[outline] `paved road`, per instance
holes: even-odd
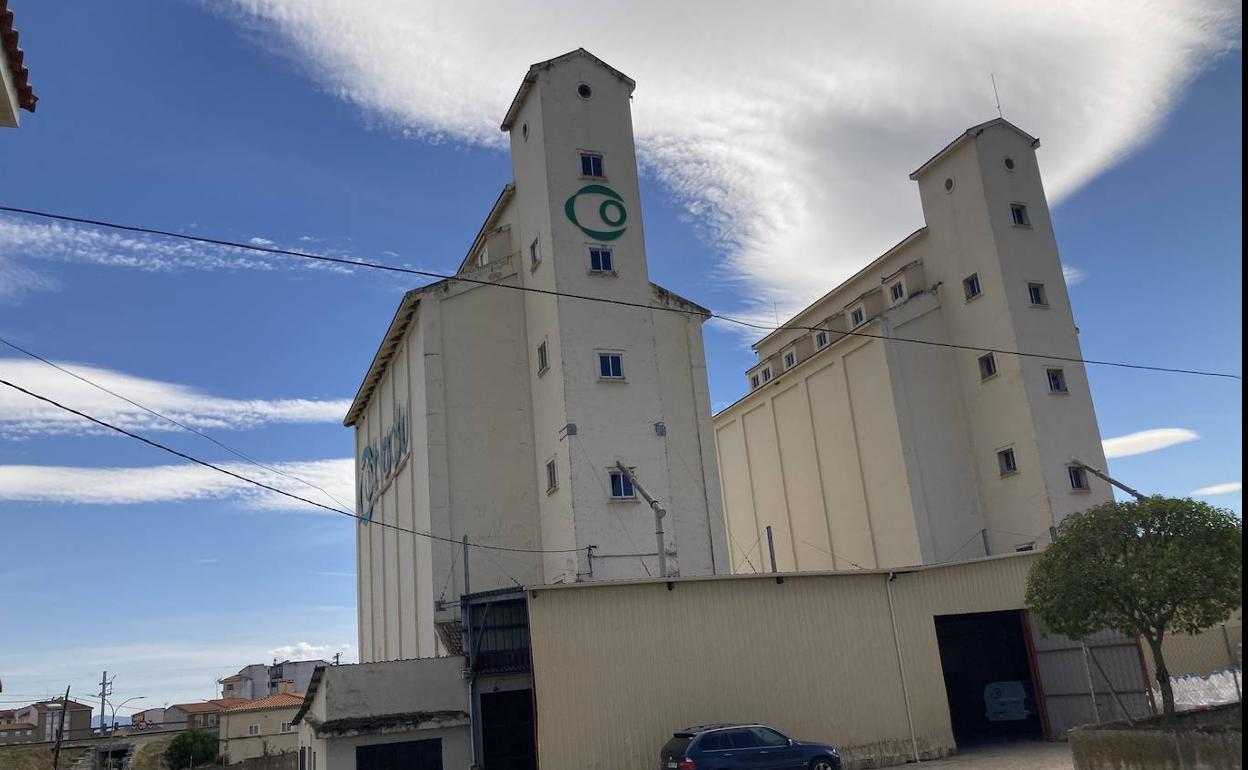
[[[913,768],[925,770],[1072,770],[1073,766],[1068,743],[1037,743],[1018,743],[1002,746],[968,749],[951,758],[918,764]]]

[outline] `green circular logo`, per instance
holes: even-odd
[[[583,187],[567,199],[565,206],[565,212],[569,220],[588,236],[599,241],[611,241],[621,236],[626,231],[627,212],[621,196],[614,190],[603,185],[591,184]],[[597,212],[601,225],[592,222],[593,228],[578,221],[576,210],[577,199],[583,195],[600,195],[605,197],[598,207]],[[616,229],[593,229],[602,226]]]

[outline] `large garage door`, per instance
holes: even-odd
[[[1069,729],[1081,725],[1123,720],[1128,714],[1132,719],[1150,716],[1154,712],[1146,681],[1145,664],[1138,642],[1116,632],[1106,631],[1091,636],[1082,643],[1048,631],[1036,616],[1028,614],[1035,657],[1052,737],[1063,738]]]
[[[1039,739],[1044,735],[1043,722],[1030,662],[1025,626],[1019,611],[996,612],[937,616],[934,620],[953,733],[958,747],[1014,740]]]
[[[360,746],[356,748],[356,770],[443,770],[441,739],[401,742]]]

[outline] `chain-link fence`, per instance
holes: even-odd
[[[1241,701],[1243,684],[1242,663],[1242,611],[1237,611],[1226,623],[1215,626],[1195,635],[1177,634],[1166,638],[1163,643],[1163,651],[1178,709],[1189,709]],[[1155,665],[1151,654],[1146,654],[1150,682],[1156,690]],[[1161,702],[1160,695],[1154,692],[1156,704]]]

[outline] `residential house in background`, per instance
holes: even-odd
[[[232,763],[266,755],[292,753],[298,749],[298,734],[293,726],[295,717],[304,699],[301,694],[279,693],[253,701],[246,701],[225,710],[220,716],[219,740],[221,753]]]
[[[165,724],[166,714],[166,708],[154,707],[131,714],[130,730],[155,730],[168,729]],[[173,729],[183,729],[184,725],[180,723],[173,726]]]
[[[756,344],[757,363],[746,372],[749,394],[715,415],[716,441],[735,571],[767,570],[767,527],[771,527],[779,570],[825,570],[926,564],[1033,549],[1050,543],[1051,529],[1070,514],[1112,499],[1112,489],[1080,465],[1105,468],[1102,444],[1036,153],[1039,141],[1001,118],[970,128],[914,172],[926,224]],[[1020,358],[1007,351],[1041,354]]]
[[[92,736],[92,707],[72,700],[54,699],[34,703],[21,708],[0,712],[0,746],[17,743],[46,742],[55,740],[63,725],[64,736],[68,738],[88,737]],[[63,724],[61,719],[62,710],[64,714]]]
[[[328,661],[318,660],[290,661],[286,660],[269,665],[261,664],[252,664],[245,667],[236,674],[217,680],[221,687],[221,698],[243,698],[249,700],[258,700],[274,694],[285,693],[306,692],[313,673],[318,666],[328,665]]]
[[[177,729],[218,730],[220,714],[229,708],[247,703],[247,698],[222,698],[198,702],[177,704],[166,707],[163,721],[167,729]]]
[[[463,675],[466,664],[462,656],[319,667],[294,721],[299,735],[300,768],[307,770],[407,767],[469,768],[471,757],[468,711],[468,685]]]
[[[29,82],[29,72],[24,63],[24,53],[18,44],[19,35],[14,25],[14,13],[9,7],[9,0],[0,0],[0,127],[17,127],[19,123],[19,111],[23,109],[34,113],[37,99]]]

